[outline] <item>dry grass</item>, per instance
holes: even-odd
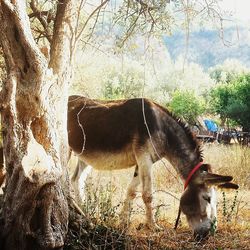
[[[170,167],[168,163],[163,164],[159,163],[154,166],[154,185],[155,189],[154,198],[154,210],[158,223],[164,230],[160,232],[154,232],[143,229],[139,231],[137,228],[144,218],[144,207],[139,192],[135,202],[131,215],[131,220],[129,228],[125,231],[119,226],[118,214],[126,193],[126,188],[133,175],[133,169],[110,172],[93,171],[87,185],[87,199],[83,206],[83,210],[90,216],[95,225],[94,229],[89,230],[92,238],[92,243],[84,244],[80,239],[81,235],[76,234],[73,241],[70,240],[67,249],[202,249],[249,249],[250,243],[249,234],[250,236],[250,148],[243,148],[236,145],[229,146],[210,144],[212,145],[204,145],[204,161],[212,164],[213,168],[216,172],[234,176],[234,181],[240,185],[239,191],[229,191],[225,193],[218,191],[218,230],[215,236],[211,236],[208,241],[198,244],[193,241],[192,234],[186,223],[184,216],[182,218],[182,223],[177,232],[173,230],[174,222],[178,211],[179,201],[183,187],[180,181],[179,181],[165,169]],[[76,242],[81,242],[81,247],[77,248]]]
[[[234,176],[234,181],[240,185],[242,189],[250,189],[250,147],[241,147],[237,144],[233,145],[215,145],[211,144],[211,145],[208,144],[204,146],[204,153],[205,161],[210,163],[213,167],[214,171],[224,174],[230,175]]]

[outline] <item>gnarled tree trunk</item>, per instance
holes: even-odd
[[[59,248],[63,246],[68,224],[68,205],[69,185],[66,168],[68,151],[67,144],[67,108],[68,86],[71,76],[71,64],[72,52],[70,48],[73,34],[71,32],[74,21],[74,0],[59,0],[57,6],[57,11],[51,47],[50,60],[46,59],[39,49],[32,36],[29,21],[26,12],[26,0],[0,0],[0,20],[1,24],[0,39],[6,61],[8,77],[0,94],[3,129],[4,152],[7,171],[3,210],[3,223],[0,227],[1,239],[1,249],[48,249]]]

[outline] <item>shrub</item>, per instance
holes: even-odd
[[[205,106],[204,101],[201,97],[197,97],[192,91],[182,91],[176,90],[173,94],[171,102],[169,103],[169,107],[172,112],[183,119],[190,124],[194,125],[196,122],[197,117],[202,114],[205,110]]]

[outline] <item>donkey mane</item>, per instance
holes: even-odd
[[[171,111],[164,107],[154,102],[155,105],[165,112],[177,122],[182,128],[190,143],[192,148],[197,152],[200,157],[201,162],[203,159],[203,151],[199,142],[194,135],[189,126],[186,122],[179,117]]]
[[[190,128],[188,124],[180,118],[176,116],[176,115],[169,111],[169,113],[177,122],[183,129],[193,148],[197,151],[201,158],[202,160],[203,158],[203,151],[200,144],[194,135]]]

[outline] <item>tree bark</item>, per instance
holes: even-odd
[[[4,162],[3,149],[1,143],[0,144],[0,187],[1,187],[3,183],[5,178],[4,167]]]
[[[0,32],[0,40],[4,53],[8,77],[4,84],[0,97],[2,106],[2,117],[4,134],[3,139],[6,168],[6,183],[2,213],[3,220],[0,226],[0,249],[47,249],[62,248],[68,227],[68,210],[69,184],[66,167],[68,151],[67,134],[67,110],[68,84],[71,78],[71,67],[72,53],[70,46],[73,36],[71,32],[74,21],[76,0],[58,0],[57,8],[50,62],[43,56],[33,38],[28,17],[26,11],[26,1],[22,0],[11,1],[7,0],[0,0],[0,21],[2,25]]]

